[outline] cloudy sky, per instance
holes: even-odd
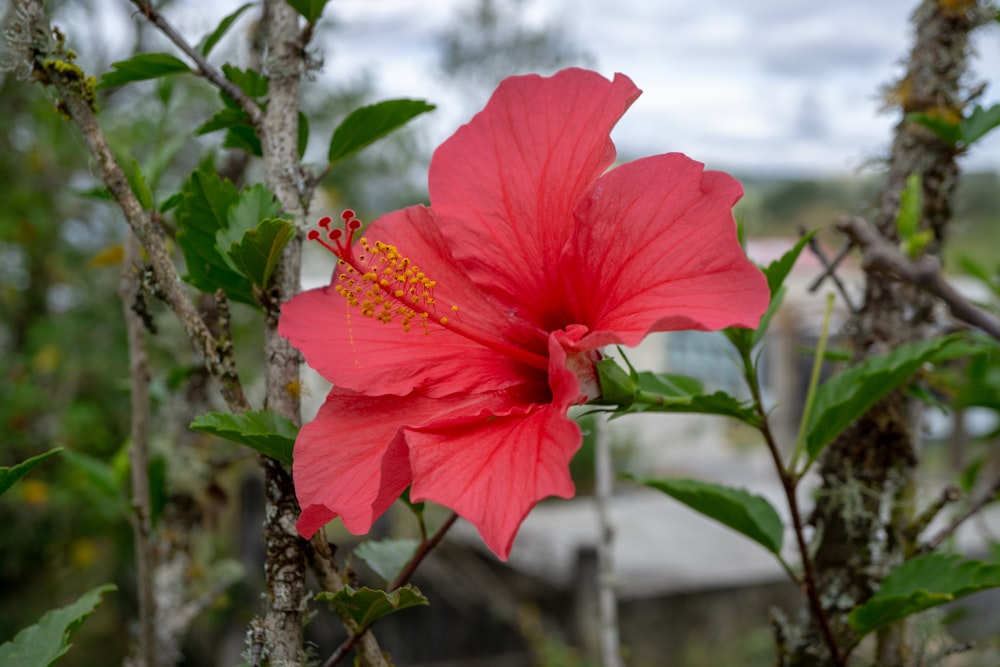
[[[798,175],[855,173],[885,150],[896,116],[879,112],[878,89],[899,75],[910,40],[908,17],[917,0],[840,0],[834,3],[786,0],[521,0],[529,21],[537,25],[560,22],[579,47],[593,55],[595,68],[609,77],[618,71],[629,75],[644,92],[613,134],[623,158],[679,150],[716,168]],[[330,0],[324,22],[338,29],[320,32],[315,45],[325,53],[324,79],[354,77],[361,67],[371,73],[383,97],[421,97],[439,105],[432,118],[419,120],[431,147],[442,141],[484,101],[481,91],[461,91],[444,81],[438,68],[438,38],[460,8],[473,6],[474,0]],[[166,11],[194,40],[212,28],[219,18],[240,4],[235,0],[212,3],[178,0]],[[993,76],[983,102],[988,105],[1000,100],[1000,24],[979,34],[974,74],[978,80]],[[967,167],[1000,169],[1000,134],[999,130],[965,158]]]
[[[910,44],[908,17],[915,0],[841,0],[833,4],[799,0],[702,0],[696,3],[685,0],[522,0],[533,20],[543,23],[561,19],[579,46],[594,54],[596,69],[609,76],[618,71],[629,75],[645,92],[619,124],[614,136],[622,154],[632,156],[678,149],[717,168],[793,173],[851,173],[885,149],[895,117],[879,112],[878,88],[901,73],[900,61]],[[447,113],[456,91],[435,87],[435,36],[466,0],[430,2],[407,0],[335,0],[327,7],[351,36],[348,54],[334,45],[330,66],[348,62],[371,67],[386,95],[429,95],[442,106],[441,139],[463,118]],[[992,104],[1000,99],[1000,28],[984,29],[977,42],[976,73],[993,73],[993,84],[984,101]],[[991,137],[966,158],[968,166],[1000,168],[1000,137]]]

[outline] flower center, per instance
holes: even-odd
[[[588,350],[567,354],[566,367],[576,375],[578,381],[581,394],[585,398],[582,402],[588,402],[601,396],[601,390],[596,368],[596,364],[603,357],[599,350]]]
[[[355,254],[353,238],[362,225],[351,209],[342,214],[344,229],[329,229],[332,219],[324,216],[317,224],[328,232],[326,241],[318,230],[309,231],[308,239],[317,241],[337,255],[341,271],[337,277],[338,284],[334,285],[335,291],[345,297],[350,306],[359,308],[362,315],[387,323],[401,321],[404,331],[410,331],[415,320],[429,335],[428,323],[434,314],[435,304],[433,289],[436,283],[407,258],[401,255],[396,247],[379,241],[372,244],[364,236],[358,240],[363,252]],[[448,317],[438,317],[437,322],[443,325],[448,323]],[[451,310],[456,313],[459,306],[451,305]]]
[[[324,217],[316,223],[326,232],[326,239],[318,229],[309,231],[307,238],[321,244],[338,257],[339,270],[334,290],[345,298],[350,306],[358,308],[363,316],[375,319],[383,323],[400,322],[405,332],[409,332],[414,324],[419,325],[427,336],[431,333],[430,325],[438,325],[477,343],[528,365],[545,370],[549,369],[547,358],[473,329],[459,321],[457,304],[449,307],[452,317],[436,315],[435,282],[408,258],[402,255],[395,246],[378,241],[371,243],[363,236],[357,241],[361,251],[355,252],[354,236],[363,225],[350,208],[342,213],[343,228],[330,229],[332,218]]]

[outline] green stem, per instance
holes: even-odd
[[[801,578],[795,576],[779,555],[779,560],[792,577],[793,581],[799,582],[807,599],[811,611],[819,626],[822,637],[829,651],[835,667],[846,667],[846,655],[840,647],[832,631],[827,613],[823,606],[817,581],[817,577],[805,537],[804,524],[797,497],[797,485],[800,478],[794,474],[794,462],[790,468],[784,466],[778,445],[770,428],[769,419],[762,401],[759,379],[749,350],[740,349],[740,354],[745,368],[745,378],[760,419],[759,429],[764,439],[775,466],[790,514],[793,532],[802,563],[803,573]],[[829,306],[824,326],[824,338],[829,322]]]
[[[833,293],[828,293],[822,326],[816,350],[804,408],[801,418],[797,439],[789,469],[794,474],[798,467],[798,462],[806,447],[806,434],[822,369],[826,346],[828,338],[832,312],[835,297]],[[810,462],[808,462],[800,475],[807,470]]]

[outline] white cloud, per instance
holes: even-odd
[[[597,67],[607,77],[618,71],[628,74],[645,93],[614,132],[622,153],[644,154],[680,149],[705,162],[772,171],[846,172],[885,150],[896,118],[879,113],[878,88],[898,76],[911,38],[908,18],[915,0],[845,0],[835,3],[813,3],[800,0],[704,0],[694,3],[689,0],[522,0],[536,26],[557,18],[596,59]],[[422,97],[439,105],[429,123],[433,145],[443,140],[483,102],[478,91],[462,94],[443,80],[436,67],[435,37],[451,22],[459,8],[469,7],[474,0],[337,0],[327,5],[327,16],[314,44],[325,53],[326,68],[321,77],[330,81],[351,79],[361,68],[372,72],[381,95]],[[231,0],[212,3],[178,0],[167,12],[192,40],[197,40],[240,3]],[[993,78],[984,103],[1000,102],[1000,41],[997,28],[980,33],[975,71],[981,79]],[[990,136],[965,159],[968,167],[1000,168],[1000,136]],[[129,48],[132,26],[118,17],[108,25],[107,48]]]

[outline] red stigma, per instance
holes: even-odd
[[[362,227],[362,222],[355,217],[355,212],[347,208],[340,216],[343,221],[343,228],[330,229],[333,220],[330,216],[325,216],[317,221],[317,226],[323,230],[317,229],[310,230],[307,234],[307,240],[316,241],[336,255],[339,259],[347,261],[353,257],[352,247],[354,239],[354,233]]]

